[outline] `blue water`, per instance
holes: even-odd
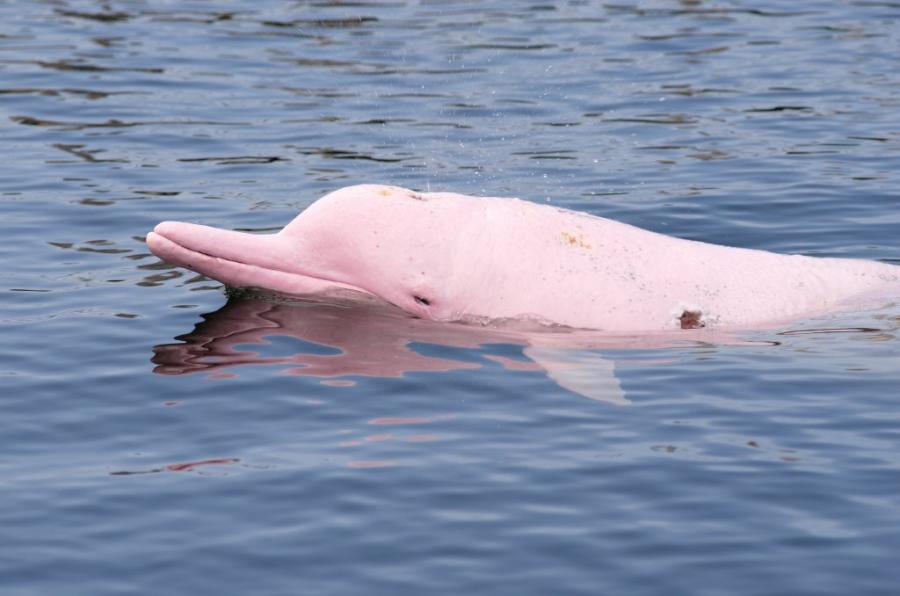
[[[178,219],[243,230],[275,230],[328,190],[363,182],[524,198],[603,215],[680,237],[785,252],[900,261],[900,3],[863,1],[439,2],[60,1],[0,3],[0,329],[0,593],[4,595],[435,594],[896,594],[900,585],[900,315],[895,308],[843,314],[749,335],[742,343],[653,346],[629,337],[575,355],[584,374],[576,379],[549,375],[523,343],[460,326],[432,325],[374,308],[282,303],[254,296],[228,298],[218,284],[161,263],[147,251],[142,238],[161,219]]]

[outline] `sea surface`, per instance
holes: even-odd
[[[275,231],[323,194],[345,185],[374,182],[479,195],[514,196],[609,217],[674,236],[774,251],[900,262],[900,2],[869,0],[777,2],[773,0],[293,1],[0,1],[0,565],[2,596],[224,595],[897,595],[900,591],[900,311],[896,306],[810,319],[721,341],[656,344],[628,336],[560,355],[474,327],[417,321],[388,308],[287,301],[257,294],[232,295],[210,280],[162,263],[147,251],[144,236],[160,220],[177,219],[249,231]]]

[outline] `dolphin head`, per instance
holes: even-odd
[[[471,269],[472,256],[482,249],[482,226],[477,226],[483,207],[478,201],[454,195],[453,200],[438,200],[437,195],[422,194],[393,186],[361,185],[340,189],[318,200],[277,234],[253,234],[179,222],[162,222],[147,237],[148,248],[161,259],[187,268],[234,287],[257,287],[295,295],[318,295],[349,290],[378,297],[418,317],[439,320],[455,320],[463,317],[474,290],[488,281]]]

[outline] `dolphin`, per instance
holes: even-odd
[[[319,199],[276,234],[253,234],[173,221],[159,223],[145,241],[157,257],[235,287],[256,287],[288,295],[353,297],[386,301],[418,318],[500,325],[519,322],[616,332],[636,332],[707,328],[734,330],[773,327],[793,320],[856,307],[884,305],[900,296],[900,266],[874,261],[787,255],[676,238],[597,216],[517,199],[469,196],[446,192],[419,192],[394,186],[358,185],[336,190]]]

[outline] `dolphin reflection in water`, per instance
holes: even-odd
[[[710,345],[763,345],[770,342],[747,342],[709,330],[663,332],[655,334],[613,334],[565,329],[523,328],[519,321],[506,328],[439,322],[416,318],[389,304],[378,301],[362,303],[357,298],[344,302],[336,299],[330,302],[276,299],[268,296],[249,297],[237,290],[220,310],[205,315],[192,331],[175,338],[181,342],[155,345],[153,360],[157,374],[174,375],[202,372],[218,375],[235,375],[240,367],[252,365],[282,365],[286,374],[320,378],[324,384],[354,384],[354,377],[399,377],[412,372],[446,372],[500,365],[511,371],[544,371],[558,386],[591,399],[617,404],[628,403],[609,356],[611,351],[668,348],[709,349]],[[297,340],[293,353],[274,355],[268,346],[280,336]],[[672,352],[654,356],[653,363],[673,362]],[[502,356],[485,347],[503,345]],[[465,350],[464,359],[456,359],[460,349]]]

